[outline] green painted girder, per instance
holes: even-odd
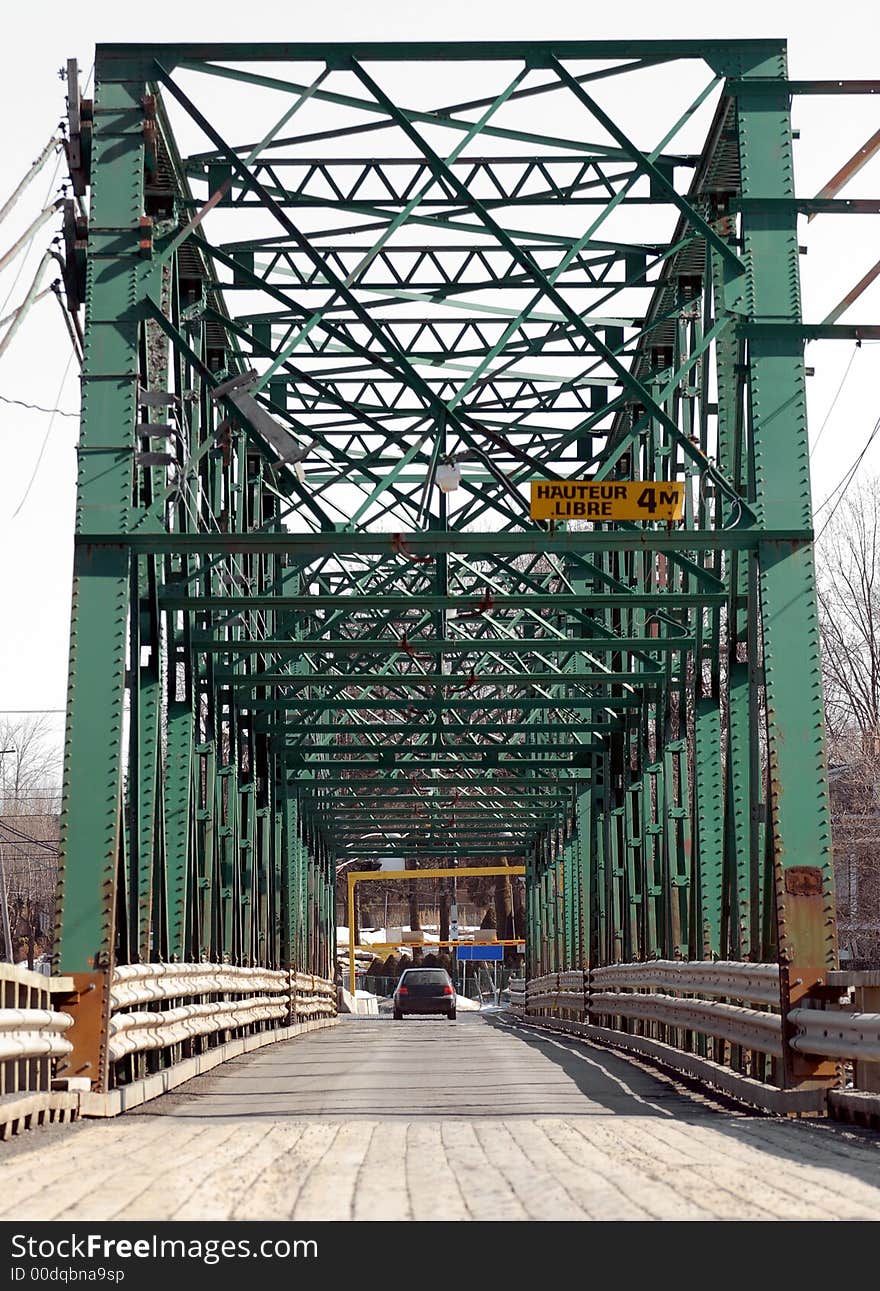
[[[454,609],[472,612],[481,616],[487,612],[486,596],[453,592],[443,595],[415,592],[411,595],[380,594],[370,595],[344,593],[337,596],[259,596],[203,596],[180,594],[167,588],[159,597],[159,604],[166,609],[191,611],[259,609],[290,610],[314,612],[416,610]],[[629,592],[609,593],[586,592],[581,595],[548,592],[543,594],[492,593],[491,613],[528,609],[557,611],[606,609],[655,608],[661,611],[726,605],[727,593],[713,592],[672,593],[661,591],[650,593]]]
[[[526,820],[546,815],[545,811],[532,805],[517,805],[517,801],[503,802],[495,806],[477,796],[466,795],[461,798],[435,804],[429,801],[415,804],[404,802],[395,805],[395,799],[389,798],[385,804],[365,799],[364,803],[358,802],[323,802],[323,807],[330,817],[343,823],[364,823],[376,820],[384,825],[389,819],[414,825],[428,823],[436,824],[454,815],[456,820],[484,819],[489,815],[520,817]],[[556,800],[553,805],[570,801],[570,796]]]
[[[350,158],[322,159],[273,156],[271,163],[256,162],[253,169],[272,182],[271,191],[280,205],[343,209],[353,212],[374,212],[382,217],[391,208],[410,205],[413,185],[420,186],[432,173],[426,162],[401,158],[360,159],[353,164]],[[493,191],[485,203],[494,208],[552,204],[579,205],[607,205],[609,186],[632,179],[633,169],[624,161],[606,159],[586,151],[578,161],[578,173],[570,176],[572,157],[457,158],[451,165],[466,168],[465,182],[482,179],[492,184]],[[208,182],[210,191],[230,177],[223,173],[223,163],[186,162],[188,175]],[[432,185],[435,194],[422,197],[418,205],[430,209],[460,208],[461,198],[445,192],[441,185]],[[245,184],[234,176],[229,182],[224,206],[247,207],[255,201]],[[668,200],[664,193],[627,194],[620,200],[633,205],[665,204]],[[380,178],[386,191],[377,197],[367,198],[356,196],[365,179]],[[546,184],[523,191],[524,182],[539,176]],[[197,198],[183,201],[184,208],[198,209],[202,203]],[[325,185],[332,185],[338,191],[328,197]],[[405,167],[407,172],[396,181],[395,171]],[[584,194],[591,189],[600,191],[588,197]],[[558,180],[553,176],[554,169],[561,171]],[[515,174],[504,174],[515,167]]]
[[[429,791],[465,788],[487,788],[496,794],[514,790],[517,796],[569,797],[572,782],[586,774],[582,769],[556,768],[548,765],[520,770],[516,767],[491,769],[480,767],[468,769],[437,767],[435,777],[430,768],[407,768],[402,765],[392,768],[361,769],[354,767],[344,773],[336,764],[330,763],[309,771],[288,772],[288,779],[310,797],[323,790],[329,791],[337,781],[340,788],[375,792],[382,797],[386,796],[389,787],[404,787],[414,791],[417,800],[423,800],[422,788]],[[413,776],[431,776],[430,780],[413,781]]]
[[[436,278],[421,280],[417,278],[395,278],[391,270],[387,279],[376,281],[375,275],[371,277],[371,287],[378,287],[392,295],[394,288],[425,292],[437,292],[438,284],[448,288],[457,287],[461,290],[465,284],[457,283],[451,274],[444,274],[441,268]],[[580,281],[576,279],[566,280],[566,290],[624,290],[629,284],[625,278],[596,277]],[[526,274],[489,274],[483,283],[467,282],[467,289],[495,287],[519,288],[527,284]],[[304,279],[298,275],[292,276],[292,283],[298,292],[314,290],[326,291],[326,286],[315,272],[313,279]],[[210,280],[210,285],[227,293],[248,290],[243,283],[229,283],[218,279]],[[246,325],[261,322],[266,316],[261,313],[244,313],[236,315],[236,321]],[[578,259],[573,262],[571,272],[584,273],[584,264]],[[282,311],[276,316],[278,322],[289,321]],[[383,255],[377,259],[387,263],[390,257]],[[436,259],[432,253],[432,268]],[[491,252],[496,249],[483,247]],[[327,252],[327,248],[321,247],[322,251]]]
[[[337,764],[343,768],[349,765],[366,766],[372,763],[363,755],[372,754],[385,763],[401,758],[399,765],[427,763],[438,766],[449,765],[453,767],[491,763],[503,766],[509,762],[518,765],[544,762],[604,751],[601,744],[560,744],[546,745],[524,744],[482,745],[477,743],[460,745],[402,745],[348,744],[307,746],[273,739],[270,750],[289,761],[299,761],[304,765],[320,767],[321,763],[307,761],[307,753],[319,758],[333,757],[340,760]],[[443,762],[444,757],[455,761]]]
[[[472,774],[447,775],[424,786],[429,792],[424,794],[415,789],[409,776],[398,770],[392,779],[378,775],[355,773],[350,777],[339,777],[336,782],[327,778],[290,779],[291,786],[296,784],[300,800],[322,800],[332,789],[335,801],[346,804],[374,803],[381,807],[385,803],[444,807],[457,801],[473,800],[495,807],[519,803],[525,807],[568,802],[577,786],[562,788],[572,782],[551,768],[544,776],[530,772],[526,775],[517,775],[503,769],[491,777]],[[473,795],[460,796],[461,789],[474,789]],[[349,791],[351,797],[343,796],[342,791]],[[443,795],[450,790],[448,799]]]
[[[549,817],[545,820],[523,822],[511,821],[508,827],[502,830],[500,821],[485,816],[482,821],[452,821],[410,825],[408,829],[393,831],[401,834],[401,840],[417,845],[422,842],[433,844],[448,838],[458,841],[466,841],[478,838],[488,838],[497,843],[500,834],[506,838],[510,836],[527,837],[543,827],[549,822],[554,823],[557,817]],[[384,841],[391,842],[384,827],[370,826],[370,822],[351,824],[332,820],[324,823],[328,836],[340,841],[351,842],[365,842],[367,834],[387,834]],[[443,835],[441,840],[436,835]]]
[[[460,266],[462,256],[499,257],[509,264],[506,253],[486,239],[478,240],[471,231],[470,240],[428,246],[423,242],[394,242],[381,247],[371,264],[390,263],[397,254],[404,257],[411,268],[413,255],[441,265],[445,256],[457,257]],[[593,263],[606,264],[633,254],[658,256],[665,252],[666,246],[656,242],[632,241],[611,241],[592,238],[587,248],[576,256],[572,264],[586,271]],[[235,256],[258,253],[281,259],[290,266],[299,256],[305,266],[312,263],[303,254],[295,240],[279,234],[262,238],[241,239],[223,242],[224,250]],[[335,260],[337,269],[348,275],[361,263],[365,254],[374,250],[375,244],[365,240],[359,242],[327,241],[322,240],[319,245],[322,254]],[[570,239],[560,235],[554,247],[538,241],[523,245],[523,249],[536,257],[569,247]],[[271,313],[253,314],[254,319],[261,320],[273,317]],[[688,163],[689,154],[679,154],[682,166]],[[406,275],[400,272],[394,281],[400,285]],[[609,286],[605,280],[597,278],[595,286]],[[436,278],[431,285],[436,286]]]
[[[593,153],[616,161],[627,158],[624,151],[612,145],[592,143],[586,144],[583,138],[576,139],[488,124],[490,113],[483,116],[476,130],[475,123],[461,118],[453,110],[435,109],[429,113],[403,107],[400,115],[408,122],[421,121],[469,136],[468,141],[478,134],[537,147],[539,152],[545,149],[571,150],[581,156],[586,146]],[[378,116],[381,120],[363,124],[367,128],[387,129],[389,125],[387,110],[372,97],[364,98],[294,81],[211,65],[187,63],[180,66],[194,67],[213,76],[240,81],[287,93],[308,94],[310,98]],[[463,225],[457,218],[463,211],[454,211],[445,217],[435,214],[419,214],[411,205],[406,220],[411,225],[453,230],[458,235],[471,226]],[[248,144],[226,147],[215,131],[206,130],[214,145],[214,151],[202,155],[215,164],[239,160],[245,153],[254,161],[254,148]],[[556,243],[566,236],[532,229],[523,236]],[[371,232],[377,225],[360,222],[351,231],[360,235]],[[321,229],[318,235],[338,236],[347,231],[336,226],[332,229]],[[347,212],[353,208],[343,200],[337,200],[336,209]],[[168,69],[156,64],[156,75],[164,81]],[[275,147],[289,145],[294,139],[275,139]],[[498,95],[481,102],[490,107],[498,103]],[[524,71],[521,67],[513,84],[517,84],[523,79]],[[507,95],[511,98],[518,92],[510,85]],[[348,70],[358,65],[348,62]],[[301,135],[294,142],[303,143]],[[387,228],[387,216],[382,224]]]
[[[495,533],[455,531],[388,533],[251,533],[232,535],[222,533],[100,532],[76,535],[76,545],[88,547],[123,547],[135,551],[179,554],[241,553],[245,552],[285,554],[305,563],[329,554],[353,556],[376,555],[407,560],[444,551],[477,556],[547,554],[583,554],[635,550],[666,552],[695,552],[753,550],[761,542],[785,544],[793,548],[812,541],[812,529],[802,526],[782,528],[753,525],[721,530],[626,529],[559,532],[541,530]]]
[[[335,807],[328,816],[337,828],[353,827],[364,828],[373,824],[382,830],[402,826],[419,829],[429,829],[444,825],[454,818],[455,824],[465,824],[476,821],[480,822],[510,819],[518,820],[524,826],[530,823],[539,823],[555,819],[555,813],[540,813],[521,808],[508,808],[504,810],[464,811],[458,806],[442,811],[431,812],[437,819],[415,821],[411,811],[406,815],[385,815],[380,811],[373,812],[358,808],[343,809]]]
[[[571,754],[602,751],[603,745],[596,743],[564,743],[542,744],[530,741],[524,741],[487,744],[475,741],[459,743],[446,742],[433,732],[427,732],[431,737],[430,742],[399,744],[365,742],[361,743],[319,743],[309,744],[282,738],[272,739],[270,746],[272,751],[308,754],[346,758],[352,755],[376,754],[384,758],[405,754],[422,755],[456,755],[480,750],[488,757],[519,758],[521,753],[528,752],[535,757],[551,753],[565,752]],[[562,735],[564,728],[559,727],[557,733]]]
[[[251,698],[241,701],[248,710],[278,712],[300,711],[306,713],[351,710],[391,711],[412,710],[421,712],[446,712],[509,711],[520,710],[532,712],[547,711],[591,711],[597,709],[610,711],[612,704],[615,711],[641,707],[642,700],[638,695],[605,696],[589,695],[539,698],[523,696],[500,699],[494,696],[487,699],[438,698],[438,700],[381,697],[352,699],[347,697],[303,698],[296,696],[269,699]],[[236,677],[230,679],[230,684],[235,685],[244,679]],[[255,681],[251,684],[256,688],[265,684]],[[614,729],[614,718],[609,720],[609,728]]]
[[[277,736],[285,734],[302,734],[305,739],[315,735],[349,733],[361,736],[386,736],[406,734],[416,735],[440,733],[444,735],[494,735],[502,737],[526,733],[534,735],[567,732],[575,733],[596,732],[623,729],[622,722],[610,720],[603,724],[564,721],[541,723],[469,723],[443,724],[440,728],[410,724],[389,724],[369,725],[358,723],[309,723],[304,727],[298,724],[257,719],[254,724],[255,729]]]
[[[364,674],[355,679],[351,676],[331,673],[311,673],[298,676],[276,673],[264,673],[256,676],[232,675],[230,685],[258,686],[281,685],[294,690],[325,685],[339,689],[358,684],[361,688],[384,687],[435,687],[466,690],[475,684],[482,686],[544,686],[549,689],[577,685],[648,685],[661,683],[666,677],[661,671],[614,670],[613,669],[564,673],[532,672],[503,672],[482,671],[476,682],[469,682],[468,673],[377,673]],[[566,701],[563,696],[556,701],[562,707]]]
[[[799,214],[880,214],[880,199],[852,198],[811,198],[758,196],[744,197],[732,198],[731,209],[742,212],[768,216],[776,215],[784,217]],[[792,320],[791,325],[797,330],[799,325],[797,320]]]
[[[813,340],[850,340],[854,341],[871,340],[880,340],[880,324],[824,323],[808,323],[773,320],[763,320],[756,322],[747,321],[738,325],[737,330],[742,336],[749,338],[787,337],[805,342]]]
[[[525,61],[530,67],[544,68],[551,57],[576,60],[603,59],[696,59],[734,75],[743,64],[754,65],[778,55],[785,47],[784,40],[762,38],[754,39],[721,39],[531,40],[427,42],[422,41],[272,42],[228,42],[150,43],[100,43],[95,57],[108,66],[115,62],[142,66],[157,58],[166,67],[185,62],[283,62],[326,63],[333,68],[347,68],[351,59],[388,62],[454,62]],[[793,82],[808,85],[816,82]]]
[[[405,199],[392,197],[369,200],[347,199],[341,204],[327,198],[302,196],[275,184],[268,189],[281,209],[301,210],[337,208],[342,204],[347,211],[358,214],[384,216],[386,210],[405,206]],[[560,195],[551,189],[544,193],[531,194],[526,197],[486,197],[485,208],[494,210],[512,208],[564,204],[568,206],[603,207],[607,206],[607,197],[603,195],[590,196]],[[228,204],[238,210],[260,208],[263,204],[258,195],[250,195],[246,187],[235,182],[230,186],[241,193],[241,197]],[[461,206],[461,198],[448,197],[444,199],[424,199],[421,205],[430,209],[458,213]],[[636,206],[667,205],[665,198],[645,195],[625,198],[625,205]],[[183,204],[189,211],[197,211],[204,203],[194,199]],[[627,179],[629,174],[611,176],[612,180]],[[254,168],[256,174],[265,168],[258,165]]]
[[[466,655],[489,651],[502,654],[579,653],[601,653],[627,651],[664,652],[693,649],[696,639],[691,635],[647,637],[592,637],[509,639],[486,637],[444,639],[412,637],[403,646],[401,639],[339,638],[320,640],[264,638],[227,640],[208,639],[198,634],[192,634],[193,649],[213,654],[257,653],[262,654],[342,654],[354,652],[368,654],[395,653],[441,655]]]

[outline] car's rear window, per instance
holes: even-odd
[[[407,984],[418,984],[441,983],[445,984],[449,979],[445,970],[439,969],[415,969],[413,970],[406,970],[401,979],[405,978]]]

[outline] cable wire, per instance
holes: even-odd
[[[845,496],[848,489],[860,465],[872,443],[880,430],[880,418],[878,418],[864,446],[851,466],[832,491],[814,511],[814,516],[830,503],[835,494],[840,491],[838,497],[814,541],[818,542],[828,527]]]
[[[12,834],[14,838],[30,843],[47,851],[55,855],[59,854],[57,846],[60,840],[54,840],[54,844],[45,840],[38,839],[27,833],[7,824],[0,818],[0,829]]]
[[[860,343],[857,343],[854,347],[847,366],[840,383],[829,407],[809,454],[811,459],[829,422],[835,407],[841,394],[852,367],[856,353],[860,347]]]
[[[81,413],[68,411],[55,407],[46,407],[5,396],[0,395],[0,402],[11,405],[19,406],[29,410],[33,410],[48,414],[53,414],[65,417],[79,419]],[[51,286],[47,292],[52,290]]]
[[[21,500],[12,515],[12,519],[16,519],[27,501],[38,473],[55,419],[56,414],[53,410],[48,424],[32,474]],[[60,386],[56,398],[56,403],[60,400],[74,357],[73,350],[69,355]]]

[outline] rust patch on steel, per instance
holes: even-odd
[[[823,873],[821,868],[812,866],[795,866],[784,870],[784,884],[786,893],[797,896],[821,896],[823,892]]]
[[[109,1019],[109,994],[110,976],[109,971],[73,973],[74,991],[59,1001],[62,1009],[74,1017],[74,1025],[66,1035],[73,1045],[73,1051],[59,1062],[58,1071],[60,1077],[89,1077],[94,1091],[105,1092],[108,1086],[107,1038]]]

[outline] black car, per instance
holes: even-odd
[[[456,1019],[456,993],[449,974],[443,968],[410,968],[403,971],[393,995],[393,1018],[398,1021],[406,1014],[424,1014],[441,1013],[451,1020]]]

